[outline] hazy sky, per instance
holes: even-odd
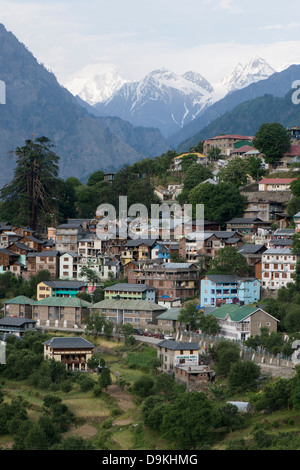
[[[36,58],[55,74],[60,83],[65,84],[85,66],[95,64],[113,64],[117,66],[124,78],[131,80],[140,79],[147,73],[155,69],[164,67],[181,74],[189,70],[197,71],[206,77],[209,81],[214,82],[229,74],[238,63],[245,63],[254,56],[264,57],[278,71],[293,63],[300,63],[300,31],[299,2],[295,0],[211,0],[152,0],[148,2],[137,0],[57,0],[0,0],[0,22],[22,42],[26,45]]]

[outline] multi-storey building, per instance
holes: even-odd
[[[205,232],[194,232],[189,234],[184,238],[179,241],[179,257],[188,261],[193,262],[197,261],[199,257],[204,256],[210,258],[214,258],[217,252],[221,249],[227,246],[233,246],[237,248],[241,247],[243,244],[242,235],[236,231],[221,231],[209,232],[203,231]]]
[[[27,269],[29,274],[36,274],[40,270],[48,270],[51,274],[52,278],[59,278],[59,261],[60,253],[55,250],[45,250],[39,253],[29,253],[27,260]]]
[[[50,297],[76,297],[77,294],[81,292],[85,292],[87,288],[87,282],[77,281],[41,281],[37,286],[37,299],[38,301],[45,298]]]
[[[128,273],[128,283],[146,284],[153,287],[157,290],[158,297],[166,296],[174,298],[179,298],[194,297],[200,286],[197,266],[192,263],[174,263],[153,264],[148,266],[145,264],[139,268],[133,270]]]
[[[32,318],[37,321],[37,326],[43,326],[58,327],[71,328],[82,327],[85,319],[89,312],[88,308],[92,305],[80,298],[64,297],[48,297],[36,302],[32,306]]]
[[[219,135],[204,141],[203,150],[204,155],[208,155],[210,150],[214,148],[221,150],[221,155],[230,156],[231,152],[235,149],[235,145],[238,142],[243,142],[243,144],[251,144],[254,138],[253,136],[233,135]]]
[[[61,338],[55,337],[43,343],[44,347],[44,355],[45,359],[53,359],[64,364],[67,370],[77,371],[81,370],[84,371],[88,369],[87,362],[92,357],[94,349],[94,345],[81,337],[71,337]]]
[[[292,282],[296,271],[297,256],[293,254],[290,248],[286,248],[276,249],[271,248],[262,253],[262,288],[265,289],[275,290],[285,286],[289,283]]]
[[[221,329],[219,335],[229,339],[241,340],[243,341],[252,336],[261,335],[261,328],[265,327],[268,328],[269,332],[276,332],[278,323],[279,320],[272,316],[261,308],[257,306],[224,305],[210,312],[210,315],[214,316],[217,320]]]
[[[78,241],[83,236],[84,232],[81,224],[73,224],[67,223],[69,224],[62,224],[56,228],[55,249],[60,252],[77,251]]]
[[[152,302],[156,302],[156,292],[154,288],[146,285],[147,284],[138,284],[121,283],[111,286],[104,288],[104,299],[114,299],[118,298],[118,299],[141,300],[148,300]]]
[[[139,238],[130,240],[125,244],[121,253],[121,260],[122,266],[133,260],[138,261],[152,258],[151,257],[151,253],[152,247],[156,245],[156,239],[143,239]]]
[[[78,264],[80,259],[80,255],[78,253],[74,252],[66,252],[61,255],[59,261],[59,277],[62,279],[77,279],[78,275]]]
[[[110,299],[106,299],[91,306],[91,309],[98,311],[101,314],[105,315],[107,320],[113,322],[116,326],[125,323],[129,323],[136,327],[146,327],[149,323],[153,324],[157,324],[157,316],[164,312],[167,309],[148,300]]]
[[[162,364],[159,369],[163,372],[174,372],[174,368],[178,366],[195,366],[199,364],[199,355],[200,347],[198,343],[193,343],[177,341],[169,340],[163,340],[157,344],[157,357],[161,360]]]
[[[218,306],[225,303],[228,304],[249,304],[258,301],[260,298],[260,281],[255,278],[244,278],[232,275],[206,275],[201,281],[200,305],[204,307]]]
[[[93,257],[97,256],[102,253],[102,240],[99,239],[96,234],[91,232],[86,232],[78,241],[78,254],[87,257]]]

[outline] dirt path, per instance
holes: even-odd
[[[110,385],[107,389],[108,394],[113,397],[117,400],[118,404],[122,411],[126,412],[127,411],[135,408],[135,406],[132,400],[132,396],[123,391],[121,387],[117,385]]]

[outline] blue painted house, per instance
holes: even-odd
[[[155,258],[157,258],[163,260],[169,260],[170,258],[170,250],[162,243],[158,243],[153,247],[152,252],[152,259]]]
[[[257,278],[240,277],[233,275],[207,275],[201,280],[200,301],[201,306],[205,307],[218,306],[224,304],[242,304],[247,305],[256,302],[260,299],[260,282]]]

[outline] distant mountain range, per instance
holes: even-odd
[[[251,116],[251,122],[249,122],[249,116],[246,111],[252,100],[266,95],[270,95],[274,97],[282,98],[292,91],[292,83],[300,78],[300,65],[293,65],[280,72],[275,73],[267,79],[261,80],[246,87],[228,94],[222,99],[215,103],[200,116],[177,133],[170,137],[168,141],[170,146],[176,148],[178,152],[185,151],[197,143],[203,138],[207,139],[221,133],[230,133],[230,128],[235,133],[247,133],[246,128],[252,127],[252,133],[256,132],[261,122],[255,115]],[[232,129],[233,126],[228,122],[227,128],[223,120],[224,127],[220,129],[218,118],[225,117],[235,108],[245,102],[244,111],[244,115],[240,117],[240,122],[235,121],[235,125],[241,130]],[[284,123],[279,107],[276,114],[269,109],[264,109],[265,115],[265,122],[274,122],[276,116],[277,122]],[[300,118],[300,107],[291,103],[291,107],[293,119],[298,121],[292,125],[299,125],[299,119],[296,119],[298,112]],[[280,107],[280,101],[276,102]]]
[[[143,158],[157,156],[172,148],[178,151],[186,151],[201,140],[223,133],[254,134],[262,122],[272,122],[276,120],[287,125],[299,125],[300,108],[284,98],[291,90],[293,82],[300,79],[300,65],[293,65],[281,72],[275,72],[263,59],[255,58],[245,67],[238,66],[235,73],[220,83],[212,85],[201,75],[191,71],[179,76],[165,69],[153,71],[139,82],[126,82],[109,68],[103,76],[92,68],[92,73],[98,75],[98,82],[93,85],[91,81],[85,89],[84,101],[79,95],[75,96],[58,83],[54,75],[35,59],[28,49],[0,24],[0,79],[6,85],[6,104],[0,104],[0,156],[1,160],[0,187],[9,182],[12,178],[15,161],[9,152],[24,144],[25,140],[43,135],[51,139],[60,158],[60,176],[64,178],[75,176],[85,181],[91,173],[99,169],[106,171],[116,171],[126,164],[131,164]],[[81,75],[77,90],[84,90],[85,78]],[[100,97],[102,101],[96,105],[92,103]]]
[[[167,69],[155,70],[145,76],[142,80],[135,82],[127,82],[119,76],[117,70],[111,70],[103,75],[87,76],[85,80],[81,78],[81,87],[74,87],[74,82],[67,85],[69,89],[78,99],[82,103],[81,99],[92,105],[89,111],[98,116],[117,116],[136,125],[150,126],[159,128],[163,135],[167,138],[178,132],[190,123],[194,121],[209,109],[214,103],[233,91],[246,87],[250,84],[267,78],[276,71],[263,59],[256,57],[245,65],[239,64],[231,74],[220,82],[213,85],[198,73],[190,71],[180,76]],[[96,102],[101,89],[111,91],[111,95]]]
[[[38,137],[43,135],[51,139],[55,146],[55,151],[60,157],[60,176],[64,178],[74,176],[84,180],[94,171],[101,169],[105,171],[112,171],[146,157],[152,157],[160,154],[169,149],[159,129],[135,127],[130,123],[117,118],[102,118],[94,116],[81,106],[72,94],[58,83],[54,75],[38,62],[24,45],[20,43],[14,35],[6,30],[0,23],[0,80],[4,82],[6,90],[6,104],[0,104],[0,154],[1,162],[0,187],[9,182],[12,178],[15,160],[8,154],[33,136]]]
[[[214,136],[224,134],[255,135],[259,127],[265,123],[278,122],[288,128],[295,126],[300,127],[300,105],[293,104],[292,99],[292,95],[293,91],[289,91],[284,97],[278,97],[266,94],[262,96],[242,103],[235,107],[231,111],[216,119],[178,147],[177,152],[185,152],[199,142]]]

